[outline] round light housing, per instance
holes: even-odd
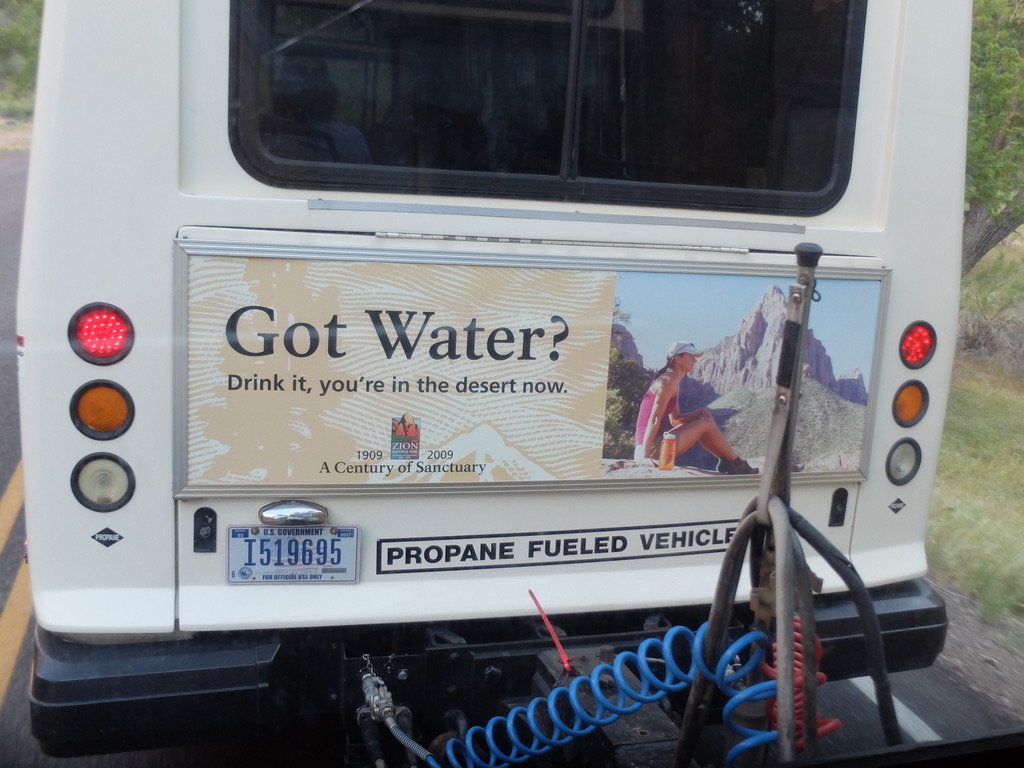
[[[88,362],[98,365],[107,365],[115,363],[124,358],[130,350],[134,339],[133,326],[127,315],[120,309],[112,305],[103,303],[95,303],[83,307],[75,313],[69,324],[68,331],[69,341],[76,354]]]
[[[120,458],[111,454],[97,453],[84,457],[74,468],[71,478],[71,489],[77,500],[87,508],[100,512],[109,512],[123,507],[132,497],[135,487],[135,478],[130,466]]]
[[[899,350],[900,358],[907,367],[913,369],[921,368],[930,361],[934,353],[937,339],[934,328],[928,323],[922,321],[913,323],[904,330],[900,340]]]
[[[896,485],[904,485],[912,480],[920,468],[922,457],[920,445],[915,441],[909,438],[897,442],[890,450],[886,460],[886,470],[889,480]]]
[[[72,397],[70,409],[72,421],[79,430],[88,437],[99,440],[107,440],[115,438],[128,430],[134,418],[134,403],[125,389],[112,381],[92,381],[80,387]]]
[[[903,383],[897,392],[893,400],[892,411],[894,420],[903,427],[910,427],[918,423],[924,416],[927,411],[929,403],[929,397],[928,390],[922,382],[914,380]]]

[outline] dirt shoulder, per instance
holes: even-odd
[[[997,705],[1011,712],[1017,712],[1024,692],[1024,621],[1012,617],[991,622],[983,618],[974,601],[959,591],[957,587],[931,574],[929,580],[945,599],[949,621],[945,650],[935,663],[963,681],[964,685],[987,697]]]
[[[31,122],[0,117],[0,152],[15,151],[28,151],[30,144],[32,126]]]

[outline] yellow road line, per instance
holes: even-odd
[[[19,461],[3,494],[0,498],[0,550],[5,544],[24,502],[23,475],[23,464]]]
[[[17,573],[13,587],[0,616],[0,709],[2,709],[5,697],[16,666],[17,659],[29,625],[32,609],[27,565],[22,562]]]
[[[27,564],[21,562],[13,586],[0,615],[0,709],[3,704],[29,624],[32,610]],[[4,546],[24,502],[22,462],[19,462],[0,500],[0,550]]]

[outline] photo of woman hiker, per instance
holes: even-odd
[[[637,417],[635,459],[640,462],[646,459],[659,460],[664,434],[671,433],[675,439],[674,454],[668,455],[668,462],[661,462],[662,469],[674,466],[675,459],[697,444],[718,458],[717,471],[724,474],[756,474],[758,470],[739,457],[723,435],[711,414],[705,407],[683,414],[679,413],[677,400],[679,384],[686,375],[690,373],[701,354],[693,343],[680,341],[672,345],[668,351],[666,364],[655,376],[644,396]]]

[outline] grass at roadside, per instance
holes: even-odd
[[[974,594],[985,617],[994,618],[1010,613],[1024,615],[1024,427],[1024,381],[1009,377],[996,365],[962,356],[955,368],[929,530],[929,556],[933,568]]]
[[[928,547],[930,564],[939,575],[954,582],[975,598],[984,616],[994,619],[1008,615],[1024,616],[1024,404],[1024,375],[1019,356],[1022,343],[1019,321],[1024,308],[1024,248],[1003,247],[988,255],[963,284],[962,336],[973,348],[958,354],[947,413],[937,481],[931,512]],[[991,331],[998,337],[994,342],[988,335]]]

